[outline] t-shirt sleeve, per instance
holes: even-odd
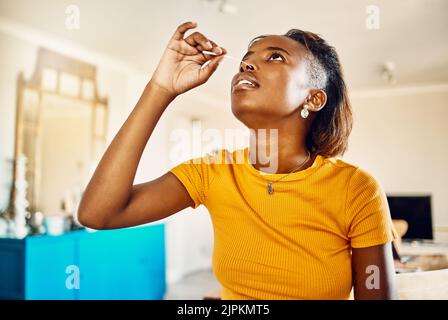
[[[394,230],[387,200],[385,193],[380,183],[371,175],[360,168],[357,168],[351,177],[348,186],[346,204],[346,216],[348,227],[348,234],[353,248],[361,248],[384,244],[397,238],[396,230]]]
[[[179,179],[186,189],[194,203],[191,207],[195,209],[200,205],[205,203],[209,187],[213,178],[211,163],[213,163],[213,155],[208,155],[192,159],[181,163],[169,170],[172,173]]]

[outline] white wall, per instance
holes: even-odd
[[[33,71],[36,54],[35,46],[29,43],[16,38],[10,37],[0,32],[0,130],[0,192],[0,208],[4,208],[7,204],[12,176],[12,167],[11,162],[14,151],[14,144],[16,89],[17,79],[19,71],[23,71],[26,78],[30,77]]]
[[[359,164],[377,176],[382,183],[387,193],[405,194],[432,194],[433,223],[435,228],[435,236],[437,240],[448,241],[448,166],[448,85],[426,86],[362,92],[352,94],[352,102],[355,113],[354,129],[351,136],[349,150],[343,160]]]

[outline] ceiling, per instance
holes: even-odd
[[[0,15],[16,22],[120,60],[150,74],[157,62],[169,38],[179,23],[190,20],[199,22],[198,30],[227,49],[231,56],[242,57],[250,39],[261,34],[282,34],[292,27],[312,31],[321,35],[336,48],[340,56],[349,88],[357,90],[389,86],[381,75],[381,65],[392,60],[396,66],[396,84],[401,86],[442,83],[448,83],[448,0],[398,0],[394,1],[350,0],[326,1],[322,0],[306,1],[278,0],[274,1],[260,0],[227,0],[238,9],[235,14],[219,12],[217,3],[209,0],[93,0],[38,0],[0,0]],[[230,80],[239,63],[228,59],[202,89],[216,98],[228,98]],[[65,29],[66,7],[74,2],[80,9],[81,27],[78,31]],[[380,28],[371,30],[366,27],[367,7],[373,3],[379,8]]]

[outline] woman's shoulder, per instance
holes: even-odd
[[[215,165],[228,164],[232,164],[241,160],[244,155],[244,149],[237,149],[233,151],[226,148],[217,148],[211,150],[204,153],[200,156],[194,157],[184,162],[190,164],[192,164],[211,166]]]
[[[324,162],[329,164],[331,166],[336,170],[342,170],[350,177],[350,181],[355,182],[362,183],[369,182],[377,184],[378,180],[374,173],[373,173],[361,165],[350,161],[335,157],[324,157]]]

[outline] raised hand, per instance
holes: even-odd
[[[197,24],[193,22],[186,22],[179,26],[170,40],[153,75],[151,82],[167,91],[174,97],[206,82],[218,67],[219,63],[227,52],[224,48],[220,47],[201,33],[195,32],[184,39],[185,33],[190,29],[196,28]],[[216,56],[201,52],[205,50],[215,52]]]

